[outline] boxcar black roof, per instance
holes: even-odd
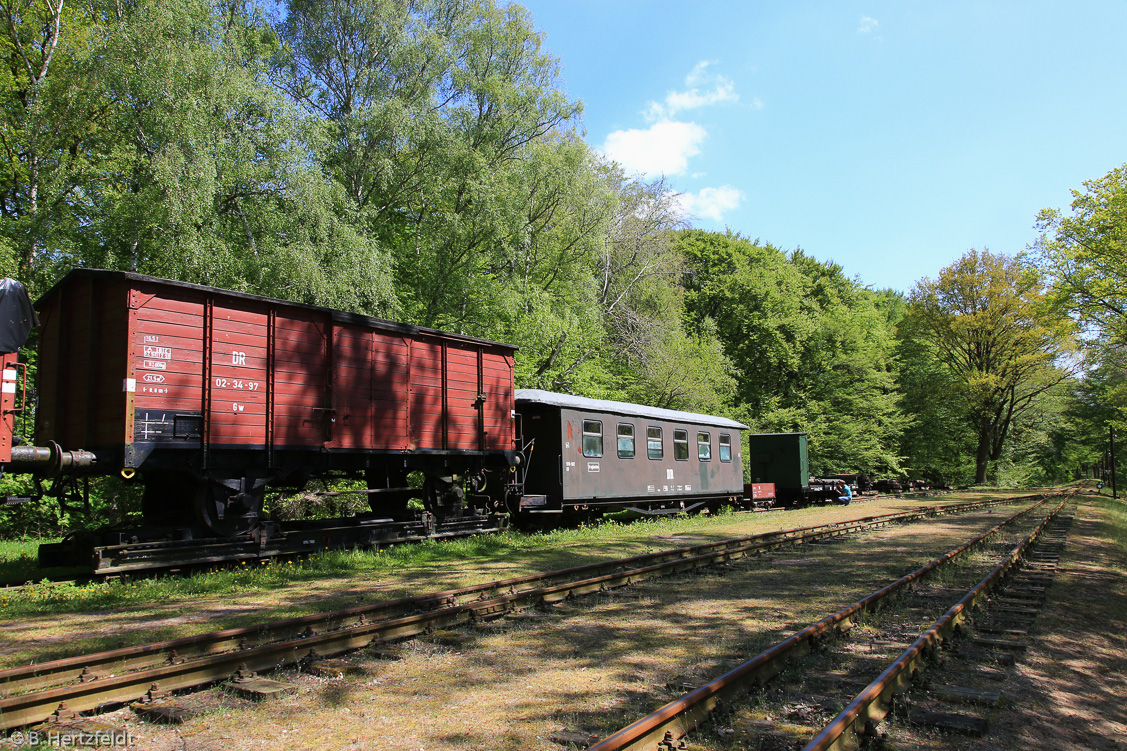
[[[392,331],[408,335],[420,333],[435,334],[462,341],[500,346],[517,351],[516,345],[407,324],[341,310],[213,287],[192,283],[166,279],[126,271],[83,268],[74,268],[35,302],[34,307],[38,310],[44,301],[56,295],[74,277],[87,277],[151,283],[205,292],[209,294],[251,301],[285,305],[292,307],[323,312],[331,315],[333,320]]]
[[[615,401],[594,399],[533,389],[516,389],[515,398],[516,403],[532,403],[593,412],[600,412],[626,416],[632,416],[728,428],[739,430],[750,430],[748,426],[730,419],[682,411],[658,408]]]

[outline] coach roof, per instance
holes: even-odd
[[[609,400],[593,399],[535,389],[516,389],[515,400],[518,405],[522,403],[540,404],[583,411],[605,413],[703,425],[740,430],[750,430],[748,426],[726,418],[682,411],[658,408]]]

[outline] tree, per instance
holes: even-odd
[[[733,381],[730,365],[709,322],[683,320],[683,292],[678,285],[683,263],[672,237],[682,223],[664,181],[627,178],[618,167],[591,157],[593,169],[547,172],[529,185],[539,186],[530,193],[528,230],[513,258],[512,280],[506,285],[503,272],[487,276],[492,289],[508,289],[513,301],[505,315],[523,352],[517,375],[520,384],[673,408],[714,412],[726,410]],[[539,165],[554,164],[544,158]]]
[[[795,378],[802,368],[800,348],[814,329],[814,322],[804,311],[802,302],[807,285],[800,272],[789,264],[784,253],[768,244],[762,245],[736,235],[687,230],[678,235],[678,246],[684,255],[685,270],[682,282],[685,292],[686,317],[690,320],[714,320],[725,352],[735,364],[737,375],[736,399],[754,415],[765,415],[795,397]]]
[[[0,5],[0,49],[4,63],[0,67],[0,150],[4,156],[0,170],[0,262],[34,290],[42,282],[44,253],[70,244],[74,228],[82,219],[80,190],[91,183],[107,153],[106,107],[96,84],[93,30],[100,16],[95,2],[51,0],[1,0]]]
[[[30,282],[46,284],[76,264],[117,268],[379,314],[391,309],[392,294],[387,256],[376,243],[357,234],[347,221],[348,207],[306,149],[297,112],[268,82],[266,59],[277,43],[258,7],[233,0],[139,0],[132,2],[89,0],[78,20],[62,27],[61,39],[79,36],[59,49],[76,53],[54,57],[35,112],[71,111],[76,124],[58,125],[57,132],[74,136],[54,149],[51,170],[41,167],[39,185],[50,187],[51,200],[34,211],[22,196],[29,191],[17,178],[3,200],[13,207],[4,233],[13,239]],[[11,104],[4,110],[10,120],[21,114],[21,107]],[[16,177],[32,172],[14,168]]]
[[[899,469],[898,440],[905,421],[897,406],[896,365],[893,356],[893,328],[881,297],[847,278],[837,264],[820,262],[797,249],[789,257],[778,249],[736,236],[692,230],[680,233],[678,243],[685,256],[685,317],[688,322],[714,321],[718,338],[736,376],[735,399],[741,417],[759,431],[806,431],[810,437],[812,471],[821,473],[853,471],[894,472]]]
[[[1067,358],[1076,350],[1075,329],[1071,321],[1050,311],[1037,275],[1014,258],[972,249],[953,265],[942,270],[937,280],[923,279],[912,290],[906,325],[909,334],[934,345],[935,356],[948,370],[968,421],[975,431],[975,483],[986,482],[989,463],[1000,459],[1014,424],[1042,394],[1071,376]]]
[[[897,382],[901,392],[900,408],[909,420],[900,438],[900,453],[904,458],[904,469],[910,476],[948,483],[969,484],[974,475],[975,434],[966,420],[964,404],[959,391],[957,379],[938,357],[936,345],[927,340],[910,336],[906,326],[898,325],[896,355],[899,366]]]
[[[1051,283],[1055,300],[1098,330],[1104,339],[1113,339],[1120,345],[1127,344],[1127,164],[1112,170],[1102,178],[1085,182],[1083,191],[1072,191],[1071,216],[1056,209],[1044,209],[1039,213],[1037,224],[1042,233],[1033,249],[1032,258]]]
[[[528,210],[558,201],[573,209],[583,202],[546,184],[542,177],[565,164],[574,170],[591,170],[586,147],[573,129],[581,107],[562,92],[557,61],[541,50],[541,40],[521,6],[498,7],[492,0],[290,0],[278,29],[285,48],[275,63],[275,77],[281,87],[307,111],[319,134],[316,153],[322,166],[350,197],[360,229],[392,252],[402,315],[414,323],[482,334],[497,319],[497,280],[512,274],[544,214]],[[582,180],[566,179],[560,185],[577,186]]]
[[[1099,179],[1083,182],[1083,191],[1072,191],[1071,212],[1067,214],[1057,209],[1043,209],[1038,216],[1038,226],[1042,233],[1027,257],[1051,283],[1051,299],[1065,311],[1077,318],[1083,326],[1087,358],[1085,384],[1101,384],[1100,389],[1083,391],[1091,398],[1098,394],[1104,405],[1102,409],[1086,408],[1083,413],[1102,415],[1104,422],[1079,433],[1092,435],[1097,442],[1105,440],[1107,426],[1127,423],[1127,389],[1122,385],[1127,378],[1127,164],[1110,171]]]

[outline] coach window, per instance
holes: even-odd
[[[582,441],[583,455],[586,457],[601,457],[603,454],[603,445],[602,426],[601,421],[595,421],[585,420],[582,424],[583,431],[582,436]]]
[[[689,456],[688,443],[688,434],[686,430],[674,430],[674,459],[680,461],[688,460]]]
[[[711,461],[711,452],[710,433],[704,432],[699,432],[697,436],[698,450],[698,460],[703,461]]]
[[[617,452],[619,458],[634,458],[635,452],[634,425],[630,424],[620,423],[617,427]]]
[[[663,459],[664,452],[663,449],[663,431],[661,427],[648,426],[647,431],[647,445],[648,459],[657,460]]]
[[[731,436],[728,434],[719,434],[719,456],[721,462],[730,462],[732,458],[731,449]]]

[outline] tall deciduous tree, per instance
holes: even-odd
[[[760,431],[804,431],[810,435],[813,472],[856,471],[890,472],[898,470],[897,442],[905,421],[897,406],[892,324],[881,308],[879,296],[845,277],[838,265],[820,262],[798,250],[788,256],[778,249],[736,236],[692,230],[680,234],[679,245],[685,255],[686,318],[690,321],[712,320],[736,375],[735,399],[742,417]]]
[[[1075,330],[1070,319],[1052,314],[1046,304],[1044,291],[1035,273],[1014,258],[973,249],[951,266],[942,270],[937,280],[923,279],[913,287],[906,323],[909,333],[935,346],[935,355],[950,374],[976,438],[975,482],[986,482],[990,462],[1000,459],[1015,423],[1041,395],[1070,376],[1066,360],[1075,349]]]
[[[1102,384],[1099,393],[1105,410],[1083,409],[1084,414],[1100,415],[1102,430],[1089,431],[1088,438],[1096,442],[1092,449],[1106,441],[1106,428],[1110,425],[1127,426],[1127,389],[1121,385],[1127,377],[1127,164],[1111,170],[1103,177],[1083,183],[1083,190],[1074,191],[1070,214],[1057,209],[1043,209],[1038,216],[1038,226],[1043,231],[1028,256],[1051,283],[1051,298],[1083,324],[1089,371],[1085,377],[1086,385]]]
[[[277,42],[259,7],[236,0],[86,0],[67,4],[69,14],[60,15],[59,45],[39,86],[35,107],[6,106],[2,137],[7,144],[29,143],[24,157],[15,146],[7,192],[0,199],[8,209],[2,232],[19,251],[24,280],[47,283],[76,264],[123,268],[169,277],[378,313],[390,310],[392,297],[388,259],[375,243],[357,234],[346,220],[349,208],[305,149],[296,111],[267,80],[267,59]],[[50,159],[31,159],[44,143],[52,144]],[[31,91],[33,79],[12,74],[10,80]],[[40,164],[36,181],[32,169],[15,164]]]
[[[528,249],[528,236],[539,231],[542,213],[529,213],[530,204],[545,209],[554,200],[582,204],[547,187],[540,177],[563,163],[586,170],[585,147],[572,129],[581,105],[567,98],[558,80],[558,62],[541,49],[541,40],[520,6],[499,7],[491,0],[291,0],[278,30],[286,47],[275,65],[276,80],[319,126],[318,156],[325,169],[350,196],[363,230],[395,253],[397,286],[404,316],[418,323],[478,333],[494,319],[495,285],[481,282],[511,273]]]
[[[95,3],[77,0],[1,0],[0,5],[0,161],[0,249],[8,255],[6,266],[34,289],[42,273],[44,253],[69,243],[74,228],[82,219],[80,192],[97,178],[97,168],[106,155],[108,134],[104,121],[106,110],[92,72],[97,57],[91,52],[97,45],[91,31],[100,16]]]
[[[1034,248],[1033,258],[1051,283],[1057,300],[1120,345],[1127,344],[1127,164],[1112,170],[1101,178],[1084,182],[1082,191],[1074,191],[1070,215],[1056,209],[1044,209],[1038,214],[1038,225],[1042,233]]]
[[[899,365],[897,382],[902,394],[899,406],[909,420],[901,437],[900,452],[904,459],[904,469],[910,476],[937,482],[968,484],[973,479],[976,436],[965,418],[965,406],[958,387],[958,380],[938,357],[936,347],[932,342],[910,335],[906,326],[899,326],[896,355]]]

